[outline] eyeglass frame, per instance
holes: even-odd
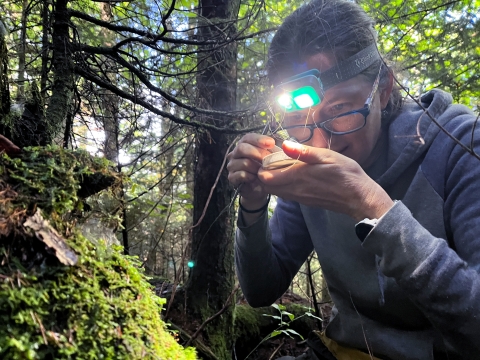
[[[299,143],[305,143],[311,140],[313,136],[315,128],[324,129],[328,133],[335,135],[344,135],[352,133],[358,131],[363,128],[366,124],[367,118],[370,113],[371,105],[375,94],[378,88],[379,81],[383,63],[381,63],[377,76],[373,85],[372,90],[363,107],[359,109],[349,111],[338,115],[330,119],[310,124],[298,125],[294,125],[280,128],[281,130],[285,130],[288,132],[289,129],[300,128],[308,128],[310,131],[310,135],[307,139],[299,141],[300,140],[294,139]],[[342,132],[338,132],[326,129],[324,124],[335,120],[341,117],[347,116],[356,113],[363,115],[364,119],[363,125],[353,130]],[[278,131],[274,131],[274,133]]]

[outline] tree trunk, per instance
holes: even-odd
[[[4,125],[3,123],[5,116],[9,113],[10,109],[10,97],[8,81],[8,62],[6,40],[7,31],[0,18],[0,124]]]
[[[25,102],[25,83],[26,79],[25,77],[26,55],[26,40],[28,8],[29,6],[28,0],[23,0],[22,8],[21,23],[21,34],[18,46],[18,87],[17,102]]]
[[[118,145],[119,141],[119,121],[118,117],[119,107],[119,97],[110,91],[105,89],[101,89],[100,92],[101,119],[105,136],[103,150],[105,158],[113,162],[119,162],[119,149]],[[106,67],[106,74],[110,83],[117,86],[116,75],[117,77],[117,71],[115,62],[108,58],[104,58],[103,60]],[[110,23],[113,19],[111,3],[105,2],[101,4],[101,19],[106,22]],[[113,37],[109,30],[103,27],[100,31],[100,36],[103,40],[103,45],[107,47],[112,46],[112,41]]]
[[[69,0],[56,0],[54,6],[53,18],[54,17],[52,42],[53,50],[53,55],[52,62],[53,66],[54,78],[52,89],[52,94],[46,115],[46,122],[48,123],[44,140],[39,145],[45,145],[51,143],[60,130],[68,114],[72,99],[74,82],[73,71],[71,45],[69,35],[69,30],[70,16],[67,7]]]
[[[42,99],[46,99],[47,91],[48,72],[49,72],[48,66],[49,50],[49,38],[50,18],[50,14],[49,3],[45,0],[42,5],[42,45],[41,64],[42,62],[41,70],[40,91]]]
[[[193,231],[191,258],[195,264],[191,271],[186,289],[187,307],[191,315],[200,316],[201,321],[222,309],[234,286],[233,245],[233,219],[230,211],[223,211],[230,203],[233,193],[227,179],[226,171],[224,168],[209,202],[205,216],[201,222]],[[232,112],[235,108],[236,98],[236,44],[232,43],[222,48],[199,54],[198,62],[201,72],[197,79],[199,107]],[[212,131],[199,133],[196,140],[194,198],[194,225],[198,222],[206,206],[210,191],[221,168],[231,138],[221,133]],[[234,21],[238,16],[239,0],[200,0],[199,9],[200,28],[198,35],[199,40],[216,39],[223,41],[234,35],[235,29]],[[233,312],[229,310],[209,324],[203,332],[203,338],[220,360],[231,358],[233,335]],[[203,121],[220,126],[225,126],[227,119],[218,117],[204,117]],[[200,50],[207,50],[206,46]]]

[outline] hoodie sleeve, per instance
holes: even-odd
[[[235,245],[235,260],[238,278],[243,292],[249,304],[254,307],[267,306],[271,304],[281,296],[287,289],[296,273],[312,251],[313,247],[299,204],[278,198],[277,205],[269,225],[266,212],[257,222],[247,227],[243,225],[241,214],[239,214]]]
[[[480,160],[469,154],[443,133],[429,151],[436,151],[438,162],[431,173],[436,177],[434,187],[444,200],[444,219],[449,241],[435,237],[420,224],[403,203],[397,202],[392,209],[383,216],[377,225],[364,241],[363,246],[381,258],[380,269],[387,276],[395,278],[399,286],[403,288],[436,329],[442,333],[447,348],[452,348],[466,359],[480,359]],[[474,122],[471,116],[463,116],[448,124],[449,132],[467,146],[471,145],[472,127]],[[480,154],[480,131],[476,131],[473,144],[477,154]]]

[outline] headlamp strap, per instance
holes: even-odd
[[[373,43],[361,51],[324,72],[322,72],[320,76],[324,91],[359,74],[377,61],[381,59],[376,44]]]

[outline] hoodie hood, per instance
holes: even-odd
[[[423,95],[420,99],[422,108],[413,101],[408,101],[404,103],[400,114],[390,125],[388,131],[388,138],[387,165],[386,169],[383,173],[376,181],[384,187],[387,187],[394,183],[403,172],[426,152],[435,138],[441,130],[439,126],[432,121],[431,117],[437,121],[440,126],[444,127],[450,120],[459,115],[465,113],[474,114],[467,107],[460,105],[452,105],[453,98],[450,94],[441,90],[435,89]]]

